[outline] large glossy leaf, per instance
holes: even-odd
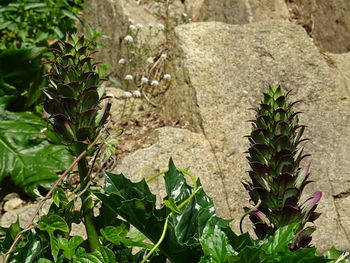
[[[106,173],[105,178],[105,188],[106,194],[96,193],[96,196],[103,201],[103,204],[111,210],[114,211],[135,227],[146,236],[154,243],[158,241],[161,235],[165,223],[166,213],[165,208],[156,211],[156,201],[155,197],[150,191],[145,180],[143,180],[137,183],[133,183],[121,174]],[[195,255],[201,251],[192,251],[194,250],[178,243],[174,233],[174,229],[169,225],[166,235],[163,242],[159,247],[160,251],[169,258],[174,259],[174,262],[185,262],[194,258],[199,258],[199,255]]]
[[[66,149],[62,146],[50,144],[46,139],[46,134],[39,132],[46,127],[44,121],[34,114],[26,113],[16,113],[5,111],[0,111],[0,183],[4,180],[9,179],[17,186],[31,195],[35,196],[34,191],[38,185],[46,186],[57,178],[57,173],[62,171],[71,163],[72,158]]]
[[[154,243],[158,241],[162,232],[166,217],[173,211],[164,205],[160,210],[156,209],[156,198],[150,191],[145,180],[135,183],[133,183],[121,174],[106,173],[105,194],[99,193],[96,194],[108,208],[123,217],[126,221],[134,226]],[[181,214],[174,213],[170,218],[165,238],[159,247],[161,253],[167,257],[173,262],[198,262],[203,254],[200,243],[200,238],[206,225],[209,221],[221,228],[228,228],[228,221],[215,217],[215,209],[212,200],[207,196],[198,179],[196,193],[193,199],[180,208]],[[178,206],[192,194],[193,188],[187,184],[183,174],[177,169],[170,159],[169,170],[165,176],[166,189],[168,194],[167,199],[172,198],[171,204]]]
[[[196,183],[197,186],[196,193],[193,199],[184,206],[181,210],[181,214],[175,214],[169,219],[174,228],[176,237],[179,243],[189,245],[198,245],[204,228],[207,224],[207,222],[211,221],[221,227],[227,228],[229,221],[218,218],[215,214],[215,209],[214,204],[211,198],[207,196],[199,180]],[[189,198],[193,191],[193,188],[187,184],[184,176],[175,166],[171,159],[169,165],[169,169],[164,177],[166,186],[167,194],[166,199],[174,200],[175,204],[179,205],[188,198]]]
[[[228,238],[224,232],[220,229],[219,225],[215,225],[211,222],[209,222],[204,229],[203,233],[200,239],[204,254],[204,256],[208,261],[210,258],[210,262],[214,262],[218,263],[225,262],[226,258],[231,254],[232,255],[236,254],[236,253],[229,243]]]

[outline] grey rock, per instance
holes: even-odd
[[[286,1],[291,11],[291,15],[296,21],[304,26],[309,33],[324,50],[335,53],[342,53],[350,50],[350,18],[349,14],[350,10],[350,1],[346,0],[330,0],[326,1],[320,0],[311,0],[307,1],[301,0],[296,0],[292,1]]]
[[[119,58],[122,48],[120,44],[126,33],[127,27],[127,19],[123,11],[123,8],[120,0],[105,0],[103,1],[90,0],[86,1],[86,7],[84,10],[83,18],[85,26],[80,25],[80,31],[88,35],[89,31],[87,25],[89,24],[96,30],[109,37],[100,39],[102,43],[106,48],[102,48],[95,56],[95,58],[103,63],[107,63],[114,69],[118,68],[118,64]]]
[[[5,201],[4,207],[4,211],[8,211],[13,210],[17,208],[22,204],[25,202],[21,199],[17,197],[11,199],[6,202]]]
[[[335,202],[336,205],[341,219],[341,223],[344,230],[347,234],[349,237],[350,235],[350,219],[349,215],[350,205],[350,191],[349,191],[347,196],[345,196],[342,198],[337,198]]]
[[[5,227],[9,227],[12,223],[16,222],[17,218],[19,218],[20,225],[21,227],[25,227],[30,223],[33,216],[37,208],[38,204],[36,203],[37,204],[32,204],[26,205],[20,208],[15,209],[4,213],[0,219],[0,226]],[[44,205],[40,212],[40,215],[47,214],[48,211],[50,206],[51,201],[49,199]],[[37,218],[33,221],[37,223]]]
[[[243,189],[240,180],[248,168],[244,152],[247,148],[247,139],[242,137],[250,133],[250,125],[245,121],[254,118],[254,113],[246,109],[256,106],[263,91],[269,84],[279,84],[287,90],[292,89],[292,99],[304,101],[296,106],[297,111],[303,111],[300,123],[308,126],[306,136],[312,139],[306,146],[306,152],[312,153],[312,179],[317,182],[307,187],[307,195],[318,189],[324,192],[324,196],[319,208],[323,215],[315,222],[319,229],[314,236],[316,246],[322,250],[334,245],[341,249],[350,250],[349,238],[343,230],[333,196],[350,188],[348,172],[350,166],[347,151],[350,147],[350,142],[348,138],[350,133],[349,94],[341,83],[345,80],[338,77],[316,49],[314,44],[302,27],[279,19],[239,26],[214,22],[206,23],[195,23],[176,28],[172,66],[174,78],[173,86],[167,91],[164,107],[164,111],[168,118],[175,119],[183,123],[190,123],[196,132],[202,132],[209,141],[219,164],[224,187],[223,191],[229,194],[227,200],[229,204],[232,217],[237,218],[237,212],[249,201],[242,198]]]
[[[185,6],[187,11],[194,21],[216,21],[235,24],[243,24],[253,22],[263,21],[269,19],[287,19],[289,16],[287,6],[284,0],[264,0],[260,1],[254,0],[185,0]]]

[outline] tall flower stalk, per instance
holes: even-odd
[[[273,234],[279,228],[289,224],[296,224],[296,237],[294,241],[291,245],[292,250],[302,247],[307,247],[311,240],[311,233],[315,230],[314,226],[305,226],[307,222],[312,222],[318,218],[320,214],[314,211],[323,193],[317,191],[308,199],[303,203],[299,202],[303,190],[306,185],[312,181],[308,180],[309,175],[310,163],[303,168],[299,167],[301,162],[309,154],[303,154],[304,147],[300,144],[308,139],[302,139],[305,126],[299,125],[298,114],[301,112],[293,112],[292,108],[295,103],[289,103],[287,99],[288,96],[283,93],[280,86],[270,86],[265,94],[264,92],[260,105],[256,110],[256,119],[252,121],[252,129],[251,133],[248,137],[250,145],[248,158],[251,169],[249,172],[250,181],[243,183],[250,196],[254,209],[244,207],[254,225],[254,229],[256,234],[260,239]]]
[[[53,49],[55,57],[54,61],[50,61],[52,69],[48,76],[50,86],[44,89],[44,92],[48,98],[44,105],[45,110],[49,116],[49,121],[57,135],[61,138],[63,144],[67,145],[74,156],[79,156],[98,135],[108,116],[110,105],[108,104],[103,108],[99,105],[104,95],[104,90],[100,87],[102,80],[96,70],[96,64],[92,63],[90,43],[82,37],[79,38],[75,35],[68,35],[66,42],[59,42],[57,49]],[[88,237],[90,249],[93,250],[99,246],[98,235],[94,223],[93,206],[92,197],[87,187],[90,180],[90,172],[86,158],[85,156],[78,161],[78,168],[80,180],[80,187],[82,203],[82,213]]]

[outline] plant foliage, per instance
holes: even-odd
[[[17,113],[6,111],[1,111],[0,116],[0,183],[9,178],[14,184],[27,193],[33,196],[39,195],[34,190],[40,185],[48,189],[50,183],[57,178],[57,173],[65,169],[71,163],[72,158],[67,151],[64,146],[52,144],[47,139],[54,136],[49,132],[40,132],[46,127],[46,123],[37,116],[30,113]]]
[[[313,222],[321,215],[315,211],[322,194],[321,192],[315,192],[305,203],[300,203],[300,199],[303,189],[310,181],[308,181],[310,165],[300,168],[300,162],[309,155],[303,154],[302,137],[305,127],[306,126],[298,125],[298,114],[301,112],[293,112],[292,108],[294,104],[288,103],[287,96],[282,91],[280,86],[270,86],[261,101],[260,107],[256,109],[257,114],[256,119],[252,121],[252,133],[248,136],[250,143],[249,154],[248,158],[251,169],[248,174],[252,182],[245,182],[244,185],[248,191],[254,206],[259,207],[250,211],[249,207],[245,209],[254,225],[255,232],[259,238],[263,238],[274,233],[281,227],[291,224],[297,224],[297,228],[295,229],[298,233],[290,249],[295,249],[308,246],[311,240],[310,234],[316,229],[311,226],[305,227],[306,222]]]
[[[72,34],[68,38],[66,42],[59,42],[58,48],[53,50],[55,55],[55,60],[51,61],[52,71],[48,74],[50,87],[45,88],[44,91],[48,98],[44,105],[45,111],[50,115],[49,120],[56,134],[61,137],[63,143],[69,146],[74,155],[78,156],[82,151],[86,149],[87,145],[95,139],[108,116],[110,104],[102,110],[99,106],[104,94],[104,89],[100,87],[102,80],[96,70],[96,65],[91,62],[92,58],[89,43],[82,37],[78,38],[77,36]]]

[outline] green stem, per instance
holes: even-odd
[[[154,252],[159,246],[162,242],[164,240],[167,229],[169,218],[169,217],[173,215],[173,212],[171,212],[166,218],[163,229],[160,239],[158,241],[150,251],[141,262],[142,263],[146,262],[147,260]]]
[[[163,170],[165,171],[162,171],[154,175],[145,181],[148,183],[155,179],[161,175],[169,171],[167,170]]]
[[[170,212],[166,218],[161,236],[159,240],[141,262],[141,263],[145,263],[146,261],[154,252],[160,245],[164,239],[165,237],[168,225],[169,218],[173,215],[173,212]],[[197,185],[195,177],[190,173],[186,170],[178,170],[183,174],[187,174],[185,175],[189,176],[193,183],[193,190],[191,195],[178,206],[179,209],[186,205],[195,195],[197,190]],[[158,173],[147,180],[147,183],[167,172],[169,171],[167,170]]]
[[[81,210],[83,215],[85,228],[87,233],[89,246],[91,251],[95,250],[96,248],[100,246],[97,231],[94,222],[93,205],[92,198],[89,191],[85,191],[81,196],[82,204]],[[88,169],[87,159],[84,157],[83,158],[79,160],[78,165],[79,174],[80,178],[80,187],[81,189],[85,189],[85,188],[88,183],[90,181],[85,179],[89,176]]]

